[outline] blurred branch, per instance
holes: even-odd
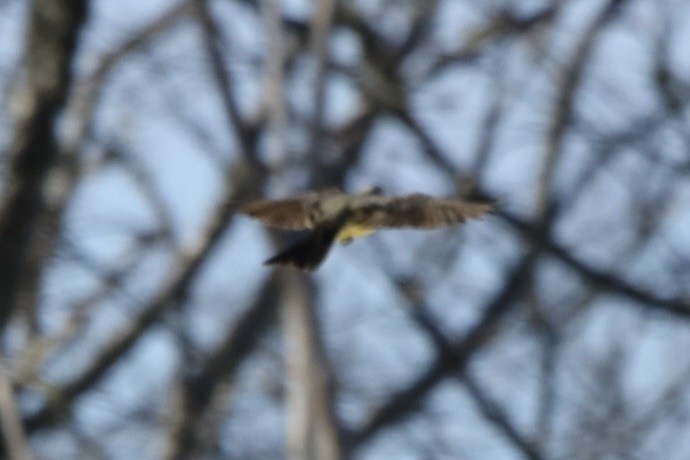
[[[285,40],[283,35],[279,3],[275,0],[261,0],[261,10],[266,38],[266,57],[264,62],[265,72],[264,82],[262,86],[262,97],[264,116],[267,120],[268,135],[270,143],[267,147],[267,153],[284,161],[286,155],[285,147],[287,124],[287,113],[285,95],[284,69],[285,65]]]
[[[478,383],[474,379],[466,370],[460,377],[465,386],[474,399],[475,402],[484,416],[493,423],[496,428],[515,445],[525,458],[532,460],[538,460],[544,458],[532,444],[521,435],[498,404],[491,400]]]
[[[137,157],[131,153],[125,148],[119,148],[116,146],[109,146],[110,155],[115,155],[121,160],[120,165],[131,177],[134,183],[140,191],[142,196],[147,202],[156,221],[155,233],[163,240],[162,242],[171,245],[176,244],[175,237],[173,216],[164,196],[157,187],[156,183],[151,174]]]
[[[518,432],[501,408],[485,393],[471,375],[465,365],[462,369],[456,369],[456,376],[465,386],[484,416],[489,420],[506,436],[525,457],[531,460],[538,460],[543,458],[536,448]],[[426,313],[426,306],[414,303],[412,317],[433,344],[440,355],[453,355],[452,346],[435,323]]]
[[[679,78],[674,72],[672,67],[670,49],[669,51],[670,39],[674,33],[673,20],[677,13],[675,8],[667,6],[668,11],[664,12],[664,17],[659,21],[661,22],[654,45],[656,50],[654,54],[655,60],[654,79],[663,102],[669,110],[671,114],[676,116],[682,113],[683,108],[690,102],[690,83]]]
[[[532,226],[520,219],[505,212],[497,213],[508,223],[517,229],[526,237],[533,240],[538,239],[548,253],[572,269],[589,282],[602,287],[606,291],[625,297],[638,303],[643,307],[667,312],[684,319],[690,319],[690,302],[683,299],[674,299],[664,298],[652,293],[641,290],[631,285],[624,280],[605,271],[591,266],[575,257],[572,253],[551,238],[538,237],[533,233]]]
[[[23,427],[21,423],[15,402],[13,386],[6,367],[4,363],[0,361],[0,426],[3,437],[2,443],[0,443],[0,453],[4,449],[10,460],[29,460],[32,458],[29,447]]]
[[[104,55],[93,73],[78,79],[73,85],[74,91],[67,104],[65,118],[74,129],[68,130],[60,149],[58,161],[49,173],[47,182],[51,183],[51,195],[45,211],[39,216],[35,225],[35,232],[40,235],[28,252],[27,279],[39,279],[46,261],[52,252],[61,229],[61,222],[79,181],[84,175],[83,163],[80,159],[80,155],[90,135],[94,121],[94,113],[100,97],[112,72],[125,58],[169,29],[185,14],[188,9],[185,2],[177,5],[133,34],[129,39]],[[32,307],[36,304],[38,291],[32,283],[26,283],[22,285],[21,302],[25,305]],[[145,192],[150,188],[142,188]]]
[[[113,71],[135,52],[152,43],[156,39],[168,31],[191,11],[188,0],[182,0],[133,33],[124,41],[98,58],[98,64],[93,72],[79,79],[75,87],[78,92],[78,97],[71,98],[69,110],[71,122],[75,124],[76,128],[65,144],[65,154],[70,157],[72,164],[76,166],[76,156],[82,149],[85,141],[90,133],[94,120],[93,113],[107,82]]]
[[[529,279],[535,263],[536,253],[530,252],[524,256],[507,277],[501,289],[488,304],[481,319],[463,339],[440,350],[432,364],[409,386],[393,394],[385,403],[381,405],[361,428],[351,432],[352,444],[355,448],[359,447],[382,429],[390,426],[411,415],[426,395],[442,380],[458,372],[463,372],[475,352],[490,339],[500,320],[511,310],[524,282]]]
[[[209,412],[214,409],[213,402],[217,400],[225,385],[233,380],[241,364],[255,348],[257,343],[270,329],[285,286],[278,274],[274,272],[259,290],[260,294],[254,303],[237,321],[224,340],[196,371],[184,377],[179,414],[175,414],[179,419],[170,436],[171,448],[163,458],[170,459],[178,459],[191,458],[200,455],[201,447],[206,444],[200,441],[207,440],[214,427],[207,424]]]
[[[228,174],[236,177],[226,195],[210,215],[208,222],[198,238],[179,258],[177,262],[172,263],[172,268],[158,293],[149,301],[144,310],[127,328],[113,335],[107,346],[93,359],[92,364],[77,378],[59,388],[52,399],[39,411],[26,419],[25,423],[29,432],[48,426],[54,425],[67,415],[74,400],[101,380],[108,370],[144,336],[144,332],[150,328],[170,306],[187,298],[188,291],[196,279],[203,264],[216,246],[230,222],[236,207],[243,197],[248,197],[256,184],[256,178],[250,173],[234,174],[231,170]],[[237,166],[243,169],[241,163]]]
[[[219,30],[208,8],[208,0],[195,0],[196,12],[202,34],[203,42],[209,56],[212,75],[218,87],[218,92],[229,123],[228,127],[235,136],[240,157],[244,159],[255,171],[262,171],[266,168],[256,155],[254,145],[257,132],[248,121],[243,119],[234,96],[234,83],[224,55],[224,50],[221,44],[221,38]]]
[[[574,110],[574,98],[580,86],[580,82],[587,68],[586,64],[594,48],[599,33],[609,21],[613,18],[626,0],[609,0],[608,4],[598,16],[584,31],[572,57],[568,64],[559,70],[556,83],[556,97],[554,101],[552,114],[548,118],[549,125],[547,129],[545,145],[542,154],[543,158],[536,189],[536,208],[538,215],[545,211],[551,196],[553,179],[557,168],[558,159],[563,150],[563,141],[565,132],[571,127]]]
[[[319,152],[323,149],[322,141],[326,100],[327,81],[326,77],[330,59],[329,60],[333,18],[336,0],[321,0],[314,5],[315,11],[311,21],[310,40],[310,46],[314,62],[312,104],[308,138],[310,142],[307,151],[307,158],[311,159],[310,164],[316,168],[321,162],[317,161]],[[316,171],[312,171],[314,176]]]
[[[499,41],[504,40],[514,41],[517,36],[523,36],[535,33],[540,33],[540,29],[553,23],[558,14],[563,2],[559,0],[554,0],[550,5],[528,17],[521,18],[508,11],[502,11],[489,22],[476,29],[470,31],[462,47],[455,51],[447,53],[439,53],[438,57],[429,68],[424,77],[426,79],[437,76],[451,66],[454,65],[474,62],[478,58],[482,56],[482,51]]]
[[[432,137],[420,123],[407,111],[399,111],[395,114],[401,122],[418,138],[421,143],[421,150],[439,169],[449,174],[455,175],[457,168],[451,163]]]
[[[101,302],[114,293],[122,290],[126,280],[143,261],[147,250],[151,243],[147,238],[139,238],[123,251],[115,268],[102,269],[89,261],[83,261],[92,272],[99,273],[101,284],[92,291],[70,305],[66,308],[70,313],[63,326],[55,333],[44,336],[36,336],[11,363],[14,379],[17,383],[30,387],[36,384],[42,369],[56,354],[60,350],[65,350],[81,337],[90,317],[89,313]]]
[[[37,237],[35,225],[49,198],[44,187],[48,173],[58,155],[58,143],[54,127],[57,118],[62,111],[72,83],[71,65],[76,53],[78,37],[87,15],[87,2],[83,0],[44,0],[32,2],[25,53],[27,79],[16,120],[15,136],[10,149],[12,159],[9,175],[0,205],[0,306],[0,331],[4,330],[17,306],[18,297],[22,284],[31,286],[34,290],[39,279],[27,279],[27,270],[35,276],[40,272],[37,268],[28,266],[29,251]]]
[[[557,331],[549,322],[548,318],[540,318],[539,329],[539,333],[541,344],[540,369],[538,407],[536,419],[536,443],[546,450],[553,431],[553,420],[556,397],[556,371],[560,356],[560,338]]]

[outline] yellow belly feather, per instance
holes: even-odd
[[[357,224],[347,224],[336,234],[336,241],[341,242],[349,242],[353,239],[366,236],[373,233],[374,229]]]

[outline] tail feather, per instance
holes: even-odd
[[[289,248],[265,261],[264,265],[289,265],[305,271],[312,271],[317,268],[324,259],[328,252],[334,240],[337,233],[337,229],[315,229],[305,238]]]

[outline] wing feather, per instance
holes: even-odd
[[[353,221],[374,228],[432,228],[462,223],[468,219],[479,217],[492,209],[493,203],[472,202],[455,199],[448,199],[438,198],[422,194],[414,194],[398,197],[377,197],[369,203],[364,204],[354,211]]]
[[[297,230],[310,229],[314,227],[315,213],[319,213],[319,200],[324,197],[340,192],[335,189],[330,189],[322,191],[308,193],[289,198],[277,200],[273,200],[261,199],[250,202],[241,207],[238,212],[249,216],[261,221],[264,225],[291,230]]]

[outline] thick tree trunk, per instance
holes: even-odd
[[[16,95],[14,103],[16,128],[10,151],[11,159],[9,174],[0,205],[0,330],[3,329],[17,306],[21,286],[28,283],[33,287],[38,279],[26,280],[26,274],[30,273],[38,278],[41,270],[28,266],[27,259],[34,239],[38,237],[35,225],[46,204],[46,177],[59,153],[55,131],[56,121],[64,106],[72,79],[71,68],[77,45],[77,38],[86,17],[87,0],[36,0],[31,7],[24,54],[25,58],[27,79],[21,93]]]
[[[283,280],[285,284],[281,318],[284,337],[284,349],[287,377],[286,406],[286,444],[287,458],[291,460],[333,460],[342,458],[338,435],[338,430],[333,411],[330,384],[330,371],[325,355],[315,312],[313,287],[300,273],[285,270]]]

